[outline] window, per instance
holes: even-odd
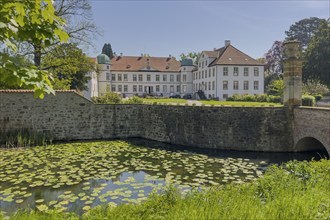
[[[184,85],[182,87],[182,91],[184,94],[187,90],[187,87],[188,86]]]
[[[244,87],[243,85],[244,89],[244,90],[248,90],[249,88],[249,81],[244,81]]]
[[[207,82],[204,83],[203,81],[202,84],[203,88],[206,92],[207,88]]]
[[[141,85],[139,85],[139,92],[143,92],[143,86]]]
[[[122,74],[118,74],[118,81],[122,81]]]
[[[209,90],[211,90],[211,82],[208,83],[209,87]]]
[[[174,85],[171,85],[170,88],[170,93],[174,93]]]
[[[228,76],[228,67],[223,67],[223,76]]]
[[[111,76],[112,80],[111,78],[112,81],[116,81],[116,76],[114,72]]]
[[[160,80],[160,75],[156,75],[156,81],[159,82]]]
[[[209,69],[209,77],[211,77],[211,69]]]
[[[233,88],[234,90],[238,90],[239,88],[239,86],[238,81],[234,81],[233,84]]]
[[[116,91],[116,85],[111,85],[111,91],[114,92]]]
[[[228,81],[223,81],[223,90],[228,90]]]
[[[106,87],[106,91],[109,92],[110,90],[110,84],[107,84]]]
[[[212,84],[212,90],[215,90],[215,81],[213,81]]]
[[[259,81],[254,81],[254,90],[259,90]]]
[[[133,81],[137,81],[137,75],[135,74],[133,74]]]
[[[124,92],[128,92],[128,85],[124,85]]]
[[[143,75],[141,74],[138,75],[139,81],[143,81]]]
[[[228,98],[228,94],[223,94],[223,99],[227,100],[226,99]]]
[[[177,86],[177,92],[180,93],[180,87],[182,86],[178,85]]]
[[[156,85],[156,92],[160,92],[160,86],[158,85]]]
[[[180,77],[181,79],[180,74],[178,74],[177,77],[177,82],[180,82],[181,81]]]
[[[106,80],[110,80],[110,73],[108,71],[106,74]]]
[[[151,81],[151,75],[149,73],[147,76],[147,80],[148,82]]]
[[[238,67],[234,67],[234,71],[233,75],[236,76],[240,75],[239,74],[239,70]]]
[[[170,75],[170,82],[174,82],[174,75]]]
[[[207,67],[207,59],[205,62],[205,66]]]
[[[259,68],[258,67],[254,67],[254,76],[259,76]]]
[[[199,64],[199,67],[201,67],[201,61]]]
[[[183,77],[182,81],[185,82],[186,82],[187,78],[186,80],[186,74],[184,74]]]
[[[107,65],[107,69],[109,69],[109,65]]]
[[[128,81],[128,77],[127,74],[125,74],[123,75],[124,81]]]
[[[199,70],[199,79],[201,79],[201,72]]]
[[[204,69],[202,72],[202,80],[204,77]]]
[[[137,92],[137,85],[133,85],[133,92]]]
[[[215,77],[215,68],[213,68],[213,77]]]
[[[163,92],[166,93],[167,91],[167,85],[163,85]]]
[[[249,74],[249,68],[248,67],[244,67],[244,76],[248,76]]]
[[[163,81],[167,81],[167,75],[165,73],[163,76]]]
[[[118,92],[122,92],[122,85],[118,85]]]
[[[202,68],[204,68],[204,60],[202,63]]]

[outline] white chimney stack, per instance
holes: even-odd
[[[225,47],[229,46],[231,43],[231,41],[229,40],[225,40]]]

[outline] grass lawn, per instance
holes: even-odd
[[[216,105],[233,106],[242,106],[253,107],[258,106],[262,107],[273,106],[279,107],[284,105],[277,103],[259,102],[250,102],[232,101],[217,101],[209,100],[198,100],[202,103],[206,105]]]
[[[183,104],[187,103],[187,100],[183,99],[173,98],[153,98],[155,99],[151,98],[144,98],[143,101],[145,103],[151,104],[156,102],[159,103],[183,103]]]

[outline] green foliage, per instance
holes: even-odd
[[[180,61],[185,60],[183,59],[191,58],[193,61],[194,65],[198,65],[199,60],[201,56],[201,53],[200,52],[196,53],[198,52],[189,52],[187,55],[183,53],[180,54]]]
[[[316,100],[315,102],[315,97],[310,95],[303,95],[302,98],[302,105],[305,106],[315,106]]]
[[[44,46],[50,46],[53,41],[66,41],[68,37],[67,33],[63,30],[64,20],[58,17],[54,13],[55,10],[51,0],[21,1],[2,0],[0,10],[0,43],[4,43],[7,48],[15,52],[19,43],[27,41]],[[43,99],[44,93],[53,93],[52,87],[47,75],[47,72],[40,70],[33,66],[23,67],[19,60],[18,60],[4,52],[0,52],[0,77],[2,86],[16,86],[35,90],[35,96]]]
[[[128,99],[123,102],[125,104],[143,104],[143,99],[137,96],[134,96]]]
[[[51,144],[52,142],[52,138],[48,136],[29,129],[20,129],[22,130],[17,130],[6,132],[4,132],[0,133],[0,147],[10,148],[21,147],[30,147],[40,145],[44,145]]]
[[[268,95],[280,96],[281,97],[283,96],[284,88],[284,80],[282,79],[277,79],[275,80],[274,80],[267,86],[266,91]]]
[[[309,79],[319,80],[321,83],[326,85],[330,88],[330,79],[329,75],[330,71],[330,63],[329,59],[330,55],[330,20],[321,24],[319,29],[312,38],[308,45],[304,56],[305,60],[303,66],[303,79],[305,83]]]
[[[290,40],[294,39],[300,41],[302,47],[304,48],[308,45],[312,38],[318,30],[320,26],[324,21],[325,23],[325,19],[321,19],[316,17],[309,17],[311,18],[306,18],[301,20],[290,26],[290,27],[289,31],[284,31],[287,36],[286,40]]]
[[[267,102],[280,103],[281,101],[281,97],[279,96],[268,95],[264,94],[258,95],[253,95],[243,94],[245,95],[234,94],[233,96],[229,97],[228,97],[226,101],[232,101],[249,102]]]
[[[53,73],[54,80],[53,83],[53,87],[56,89],[71,89],[86,90],[87,88],[86,84],[87,84],[89,77],[86,76],[87,73],[91,71],[95,71],[95,65],[93,61],[82,52],[83,51],[73,44],[61,44],[50,51],[43,59],[42,68],[48,70]]]
[[[303,94],[308,95],[325,95],[329,93],[330,91],[328,87],[320,82],[321,81],[315,80],[306,80],[308,81],[304,83],[302,89]]]
[[[122,102],[122,98],[119,94],[112,92],[108,92],[103,95],[98,97],[94,97],[93,96],[92,101],[99,104],[118,104]]]
[[[111,60],[114,56],[113,51],[110,43],[106,44],[108,43],[105,43],[102,49],[102,54],[106,54]]]

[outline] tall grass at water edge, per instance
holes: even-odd
[[[330,219],[330,160],[322,159],[321,161],[301,162],[293,161],[279,167],[275,166],[269,168],[263,177],[254,182],[240,185],[235,185],[231,184],[219,187],[213,187],[207,190],[199,191],[193,191],[184,196],[173,187],[169,187],[163,194],[151,194],[146,202],[139,204],[123,204],[116,207],[103,205],[93,208],[82,216],[78,216],[71,213],[57,213],[53,211],[47,212],[25,211],[21,211],[12,216],[11,219],[80,219],[172,219],[261,219],[288,219],[292,220],[297,219]]]
[[[30,147],[40,145],[38,146],[42,146],[53,143],[52,142],[52,138],[48,135],[46,135],[42,133],[34,131],[30,129],[19,129],[21,130],[16,130],[4,132],[0,132],[0,148],[2,147],[7,148],[26,147]]]

